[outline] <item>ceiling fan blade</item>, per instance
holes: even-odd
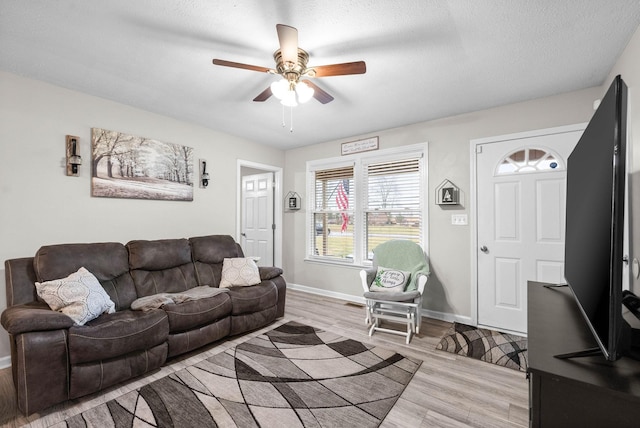
[[[336,64],[320,66],[310,67],[311,69],[315,70],[315,75],[312,77],[323,77],[343,75],[360,74],[366,73],[366,65],[364,61]]]
[[[306,83],[309,86],[314,89],[314,92],[313,97],[323,104],[325,104],[330,102],[334,100],[332,96],[309,80],[303,80],[302,82]]]
[[[266,89],[253,99],[253,101],[258,102],[263,102],[265,101],[272,96],[272,92],[270,87],[267,87]]]
[[[251,65],[240,63],[229,61],[218,59],[213,59],[213,64],[216,65],[237,68],[244,69],[261,72],[273,72],[273,70],[269,68],[265,67]]]
[[[276,26],[282,58],[285,63],[289,62],[297,64],[298,60],[298,30],[293,27],[281,24],[277,24]]]

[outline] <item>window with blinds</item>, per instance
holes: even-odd
[[[372,250],[378,245],[386,241],[394,239],[408,239],[420,244],[422,223],[421,206],[421,165],[420,158],[411,158],[393,161],[365,164],[366,199],[364,210],[365,240],[364,238],[366,259],[372,259]]]
[[[307,162],[308,190],[308,211],[307,257],[314,260],[341,263],[368,264],[373,256],[373,249],[383,242],[394,239],[407,239],[416,242],[426,249],[426,231],[424,227],[426,220],[426,143],[368,153],[361,153],[338,158]]]
[[[355,205],[354,198],[354,166],[319,170],[315,171],[313,223],[314,227],[311,233],[314,254],[318,256],[331,257],[344,259],[353,258],[353,232],[351,222]]]

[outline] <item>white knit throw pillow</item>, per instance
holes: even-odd
[[[72,318],[76,324],[82,325],[104,313],[115,313],[115,305],[98,281],[96,277],[82,266],[77,272],[70,274],[67,278],[35,283],[38,296],[47,303],[52,310],[61,312]]]
[[[261,282],[258,267],[252,258],[224,258],[223,263],[220,286],[222,288],[226,288],[234,286],[247,286],[259,284]]]

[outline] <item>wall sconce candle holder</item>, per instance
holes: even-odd
[[[79,167],[82,163],[82,159],[80,155],[79,138],[80,137],[68,135],[66,137],[66,156],[67,176],[79,176]]]
[[[199,164],[200,162],[200,186],[201,188],[205,188],[207,187],[209,183],[210,177],[206,170],[206,160],[200,159]]]

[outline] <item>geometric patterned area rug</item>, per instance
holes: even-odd
[[[204,360],[68,419],[56,426],[76,427],[105,426],[128,427],[377,427],[391,409],[422,362],[394,352],[346,338],[320,329],[293,322],[289,322],[226,351]]]
[[[527,372],[527,338],[491,330],[478,328],[455,322],[448,332],[443,336],[436,349],[481,360],[487,362],[517,370]]]

